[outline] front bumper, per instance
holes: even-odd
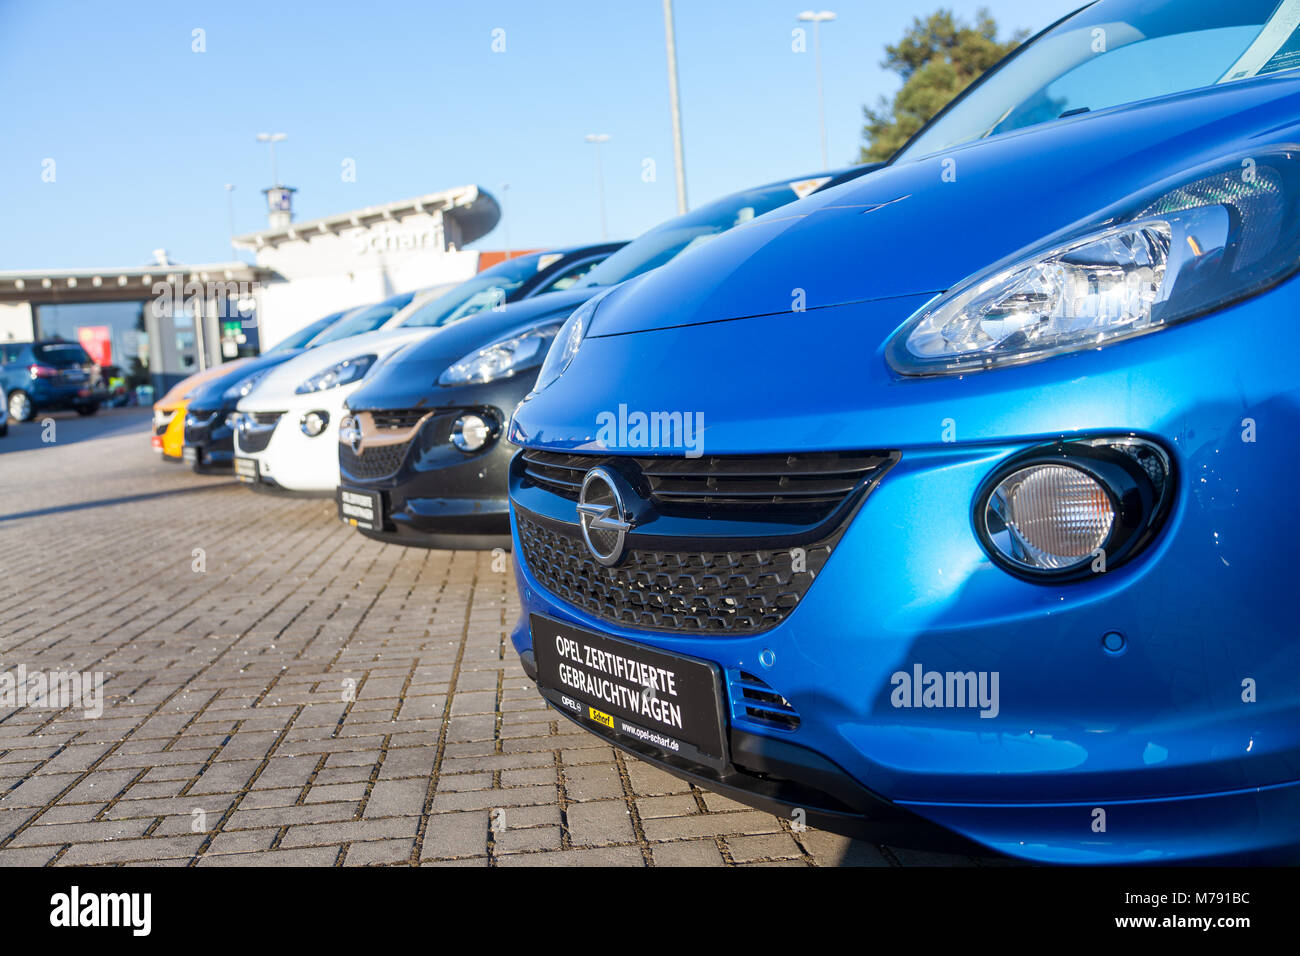
[[[196,473],[226,472],[231,469],[234,456],[234,431],[226,421],[227,416],[234,412],[234,406],[211,409],[188,409],[184,427],[184,456]]]
[[[1300,514],[1289,503],[1294,478],[1282,439],[1273,448],[1245,436],[1265,427],[1276,436],[1293,435],[1300,424],[1300,395],[1293,364],[1282,356],[1256,354],[1227,331],[1246,327],[1277,335],[1300,297],[1293,282],[1215,316],[1098,352],[965,378],[873,386],[884,370],[826,354],[821,342],[790,342],[781,318],[746,320],[743,337],[725,326],[638,334],[641,360],[653,364],[657,335],[682,363],[679,382],[620,381],[620,398],[635,408],[673,408],[670,389],[713,380],[692,358],[732,354],[738,366],[771,367],[771,342],[782,341],[781,394],[823,397],[801,420],[797,401],[770,410],[698,394],[710,427],[711,454],[889,446],[902,458],[860,508],[798,606],[777,627],[740,636],[637,630],[596,617],[549,594],[523,560],[517,514],[513,523],[523,618],[511,637],[521,654],[530,650],[529,613],[718,664],[732,705],[728,730],[799,745],[826,759],[878,798],[988,848],[1030,860],[1065,863],[1268,862],[1300,859],[1300,644],[1282,599],[1293,587],[1285,556],[1300,533]],[[970,527],[973,496],[990,472],[1023,449],[1058,438],[1133,432],[1158,442],[1171,453],[1179,479],[1173,508],[1155,542],[1133,561],[1081,582],[1053,585],[1018,580],[991,563]],[[926,672],[999,675],[999,703],[987,718],[974,708],[896,706],[893,677],[920,665]],[[736,705],[733,673],[756,673],[797,709],[802,722],[791,732],[755,725]],[[825,412],[826,382],[853,381],[865,408],[837,417]],[[616,341],[596,339],[583,345],[593,360],[616,363]],[[1127,639],[1122,653],[1107,652],[1102,637],[1116,631]],[[518,414],[525,434],[539,430],[527,407]],[[941,440],[945,419],[956,423],[958,441]],[[890,306],[872,303],[851,308],[870,313]],[[1223,370],[1250,367],[1247,379]]]
[[[510,413],[531,388],[536,378],[531,372],[499,382],[440,391],[434,397],[439,403],[431,416],[391,460],[396,465],[391,474],[373,474],[378,470],[366,464],[364,443],[360,457],[347,448],[340,448],[340,483],[346,487],[381,493],[386,526],[381,530],[357,529],[370,538],[414,547],[481,550],[511,547],[507,479],[514,446],[504,438]],[[472,413],[495,425],[491,438],[482,449],[471,453],[461,452],[449,441],[454,420]]]
[[[247,420],[254,415],[277,415],[272,426],[254,426],[251,434],[242,426],[234,432],[235,477],[241,477],[241,468],[250,466],[239,461],[256,463],[256,481],[251,484],[258,490],[275,490],[317,497],[333,496],[338,484],[338,424],[344,413],[343,402],[359,383],[308,396],[296,396],[273,410],[268,406],[240,407],[240,414]],[[301,429],[304,416],[313,411],[327,414],[328,420],[323,432],[310,437]]]

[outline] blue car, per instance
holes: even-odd
[[[756,219],[683,258],[587,301],[558,334],[533,391],[512,416],[511,517],[523,614],[512,636],[525,668],[555,710],[615,745],[697,784],[808,824],[898,845],[959,847],[1047,863],[1295,862],[1300,852],[1300,638],[1289,599],[1300,514],[1294,494],[1300,377],[1290,346],[1300,308],[1300,41],[1294,0],[1100,0],[1042,32],[934,119],[884,169]]]
[[[0,391],[5,392],[8,418],[18,422],[30,421],[39,411],[73,409],[83,416],[93,415],[109,396],[98,367],[80,344],[57,339],[43,341],[0,343]]]

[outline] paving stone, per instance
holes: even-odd
[[[773,817],[703,791],[704,813],[690,785],[587,734],[545,704],[515,658],[509,636],[520,611],[512,575],[493,572],[490,552],[408,550],[366,539],[337,521],[332,502],[251,494],[224,475],[203,476],[160,464],[148,445],[149,409],[105,409],[92,420],[58,412],[60,433],[94,437],[4,453],[0,500],[0,650],[6,665],[108,674],[102,716],[35,709],[0,711],[0,865],[85,864],[313,865],[457,865],[645,865],[648,850],[657,866],[720,865],[719,837],[737,864],[962,865],[970,858],[879,848],[811,829],[791,834]],[[648,844],[639,846],[624,792],[628,784]],[[113,541],[113,561],[84,549],[86,540]],[[192,833],[193,809],[204,810],[208,832]],[[195,547],[206,549],[206,572],[191,570]],[[30,561],[30,540],[43,542],[41,562]],[[494,810],[505,829],[488,839]],[[11,423],[14,433],[39,426]]]

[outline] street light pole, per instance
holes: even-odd
[[[280,184],[276,163],[274,144],[287,139],[287,134],[281,132],[272,134],[264,133],[257,134],[257,141],[268,143],[269,147],[273,178],[272,186],[279,186]]]
[[[684,152],[681,123],[681,115],[678,84],[678,75],[675,45],[675,33],[672,0],[663,0],[663,4],[671,117],[673,136],[676,183],[677,211],[679,215],[687,213],[687,194],[684,161]]]
[[[820,53],[820,37],[819,28],[821,23],[836,20],[836,13],[829,11],[814,12],[809,10],[798,14],[797,19],[802,22],[812,22],[814,35],[814,53],[817,89],[818,111],[822,168],[828,168],[828,157],[821,58]]]
[[[601,232],[602,242],[608,238],[607,232],[603,176],[603,169],[601,155],[601,145],[611,139],[610,134],[589,134],[585,136],[585,141],[596,145],[596,163],[598,198],[600,212]]]
[[[227,183],[224,187],[227,193],[229,238],[232,251],[234,250],[234,237],[235,233],[234,224],[233,192],[236,188],[234,184]]]

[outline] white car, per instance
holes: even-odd
[[[339,480],[337,440],[338,423],[344,415],[344,402],[371,370],[403,346],[434,333],[437,329],[417,323],[421,308],[449,290],[445,285],[421,293],[375,330],[328,340],[338,329],[333,327],[308,351],[264,373],[250,393],[240,400],[231,422],[234,432],[234,469],[236,480],[261,488],[324,496],[333,495]],[[417,324],[405,324],[414,318]]]

